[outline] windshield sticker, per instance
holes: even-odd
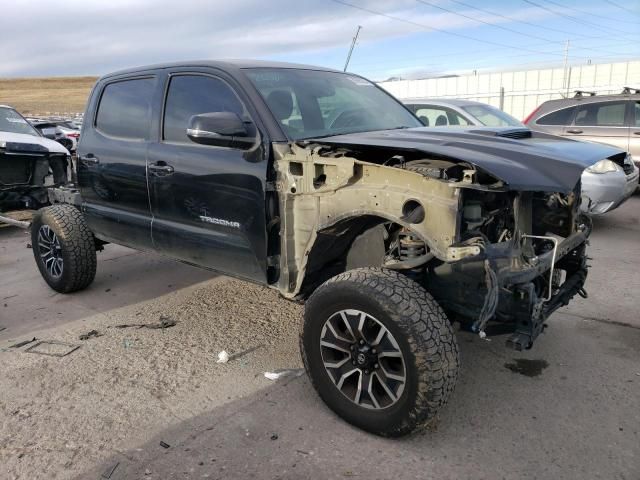
[[[361,86],[372,86],[373,84],[366,80],[362,78],[353,76],[347,76],[347,78],[353,82],[355,84]]]

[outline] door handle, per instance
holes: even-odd
[[[158,176],[169,175],[174,173],[174,168],[170,165],[164,164],[164,161],[162,164],[158,163],[153,164],[149,164],[148,168],[154,175]]]
[[[635,131],[637,132],[633,132],[634,135],[640,135],[640,131]]]
[[[99,163],[99,158],[92,154],[88,154],[85,156],[80,156],[79,159],[82,163],[88,166],[89,165],[95,165]]]
[[[577,129],[569,129],[568,128],[567,133],[574,134],[579,134],[583,133],[583,130]]]

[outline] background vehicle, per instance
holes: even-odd
[[[42,120],[32,122],[33,127],[35,128],[45,137],[56,141],[62,145],[71,152],[76,152],[78,142],[80,135],[80,129],[75,124],[70,121]]]
[[[594,162],[585,158],[575,160],[582,164],[585,170],[582,176],[582,193],[583,197],[582,206],[583,211],[594,215],[603,214],[616,208],[631,196],[637,187],[639,179],[638,168],[634,168],[631,156],[619,155],[613,161],[600,159]],[[519,128],[525,128],[524,124],[502,111],[492,106],[481,103],[466,100],[446,99],[442,100],[426,99],[413,99],[403,101],[420,119],[425,126],[439,126],[456,127],[474,125],[479,127],[496,126]],[[555,134],[559,133],[551,128],[540,130]],[[616,146],[622,147],[623,142]]]
[[[468,126],[472,125],[494,127],[524,127],[521,122],[499,109],[484,103],[460,99],[439,99],[421,98],[402,100],[409,109],[414,112],[425,126]]]
[[[69,152],[57,142],[44,138],[12,107],[0,105],[0,213],[11,209],[38,208],[48,203],[46,186],[60,185],[68,181],[67,167],[69,159]]]
[[[543,103],[530,114],[524,121],[527,126],[533,129],[576,139],[607,143],[629,152],[633,156],[636,166],[640,167],[640,90],[625,88],[622,94],[608,95],[597,95],[592,92],[577,91],[573,98],[551,100]]]
[[[39,211],[31,230],[36,264],[48,285],[63,293],[84,289],[92,282],[96,269],[96,252],[106,241],[158,252],[172,258],[275,288],[286,298],[306,301],[300,345],[305,367],[317,392],[332,409],[352,424],[387,437],[403,435],[426,423],[446,402],[456,383],[459,359],[455,336],[445,312],[469,319],[470,328],[484,336],[488,321],[502,322],[512,333],[507,344],[516,349],[530,348],[551,313],[582,291],[587,273],[585,247],[590,224],[579,212],[581,167],[570,158],[613,158],[621,152],[612,147],[586,145],[535,132],[513,138],[513,129],[426,129],[410,111],[379,87],[359,76],[313,67],[251,61],[243,62],[197,62],[144,67],[107,75],[97,82],[91,94],[78,153],[78,191],[71,188],[51,190],[51,198],[60,203]]]

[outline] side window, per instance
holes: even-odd
[[[237,113],[241,118],[245,115],[243,105],[230,87],[220,79],[202,75],[176,75],[171,78],[165,104],[163,135],[164,140],[174,142],[193,143],[187,136],[186,132],[189,120],[192,116],[205,113],[220,112],[224,111]]]
[[[108,84],[104,89],[99,103],[96,121],[96,129],[107,135],[131,139],[147,139],[150,131],[151,115],[151,103],[155,82],[153,78],[126,80]]]
[[[593,103],[580,106],[576,115],[575,125],[584,126],[625,126],[625,119],[626,101],[620,102]]]
[[[635,110],[635,127],[640,127],[640,101],[636,101],[634,105],[635,105],[634,112]]]
[[[543,116],[536,120],[535,123],[539,125],[556,125],[561,126],[570,125],[575,111],[577,107],[570,107],[553,112]]]
[[[415,112],[415,113],[425,126],[466,126],[470,124],[466,119],[451,109],[435,106],[416,106],[412,108]]]

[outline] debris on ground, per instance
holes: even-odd
[[[283,377],[294,374],[297,377],[301,376],[305,371],[302,369],[280,369],[273,372],[263,372],[266,379],[273,380],[277,380]]]
[[[219,351],[217,358],[216,363],[227,363],[229,360],[229,354],[224,350],[220,352]]]
[[[124,324],[114,325],[113,328],[123,329],[126,328],[139,328],[160,329],[164,329],[172,327],[176,325],[177,321],[161,315],[159,323],[134,324]]]
[[[279,438],[278,434],[275,433],[271,435],[270,439],[273,440],[277,440]]]
[[[0,332],[6,329],[6,327],[2,326],[0,326]]]
[[[92,330],[88,332],[79,336],[79,340],[87,340],[91,338],[96,338],[104,335],[100,334],[97,330]]]
[[[163,441],[160,441],[160,446],[166,449],[170,448],[170,445]]]
[[[31,353],[58,357],[62,357],[66,356],[80,348],[82,346],[53,340],[45,340],[37,343],[24,350],[27,353]]]
[[[10,346],[9,348],[20,348],[33,342],[37,341],[37,339],[38,338],[34,337],[30,340],[28,340],[20,342]]]
[[[27,243],[26,246],[27,249],[32,249],[32,245],[29,243]]]
[[[110,479],[118,466],[119,466],[119,461],[108,468],[106,469],[104,473],[102,473],[101,478],[106,479]]]

